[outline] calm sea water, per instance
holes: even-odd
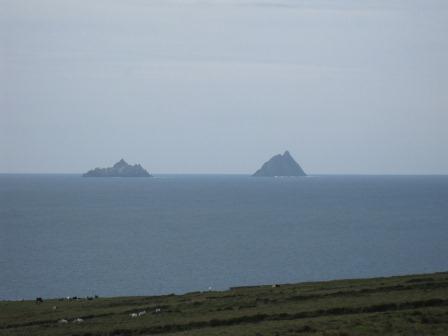
[[[233,286],[390,275],[448,270],[448,176],[315,176],[304,178],[252,178],[248,176],[226,176],[222,175],[194,176],[166,175],[150,179],[84,178],[74,175],[0,175],[0,299],[98,295],[104,296],[179,293],[196,290],[223,289]]]

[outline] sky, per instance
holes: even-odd
[[[92,168],[110,166],[123,157],[130,163],[140,163],[152,173],[252,173],[271,156],[288,149],[308,174],[448,174],[448,2],[444,0],[181,0],[38,0],[0,0],[0,173],[82,173]]]

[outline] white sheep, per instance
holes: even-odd
[[[142,310],[144,311],[140,311],[138,314],[139,317],[145,315],[146,314],[146,310]]]

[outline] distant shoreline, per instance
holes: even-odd
[[[361,278],[340,278],[324,280],[306,281],[286,283],[275,283],[276,285],[283,286],[294,286],[310,284],[323,284],[348,281],[378,281],[386,279],[418,277],[433,275],[448,275],[448,270],[444,271],[425,273],[401,274],[382,276],[376,276]],[[218,290],[203,290],[189,291],[181,293],[174,293],[150,294],[128,295],[106,296],[101,296],[101,298],[108,299],[133,298],[133,297],[137,298],[142,297],[160,298],[168,296],[182,296],[194,293],[206,293],[210,291],[222,293],[235,290],[264,288],[274,285],[272,284],[247,284],[245,285],[232,286],[226,289]],[[35,298],[19,299],[0,299],[0,302],[34,302]],[[44,299],[50,301],[65,299],[65,297],[41,297]],[[88,297],[77,296],[78,300],[82,301]],[[448,282],[447,287],[448,289]]]

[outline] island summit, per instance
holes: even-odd
[[[113,167],[103,168],[96,168],[87,172],[87,173],[83,174],[83,177],[151,177],[147,170],[144,169],[140,164],[130,165],[122,158],[120,161],[113,165]]]
[[[286,177],[291,176],[306,176],[306,174],[300,166],[294,159],[289,152],[290,151],[285,151],[283,155],[279,154],[274,156],[268,161],[264,163],[260,169],[255,172],[252,176],[257,177],[273,177],[282,176]]]

